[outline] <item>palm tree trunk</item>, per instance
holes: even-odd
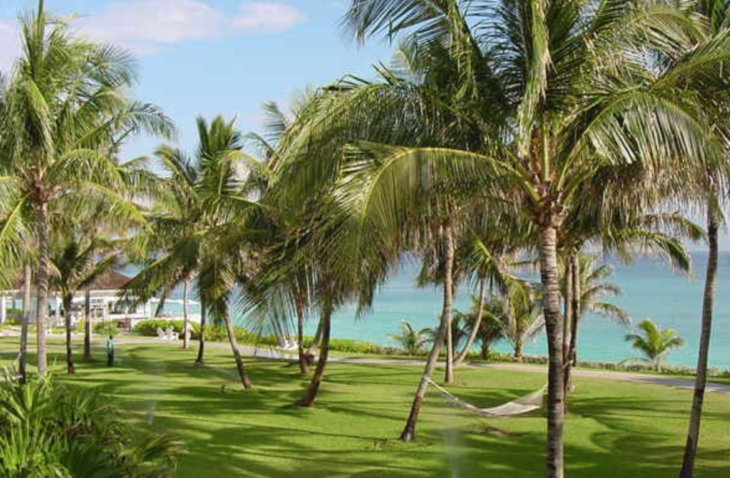
[[[481,346],[480,355],[483,361],[484,359],[485,361],[489,359],[490,346],[491,344],[487,341],[482,341]]]
[[[446,358],[445,377],[444,382],[448,385],[453,384],[453,360],[454,356],[452,318],[452,307],[450,304],[449,309],[446,313],[446,345],[447,349]],[[446,252],[446,261],[451,260],[451,265],[445,267],[444,284],[444,288],[448,287],[452,289],[449,295],[449,300],[452,305],[453,301],[453,250],[451,253],[451,259],[449,259],[449,252]],[[450,219],[444,225],[444,239],[447,244],[446,249],[453,248],[453,226]]]
[[[312,407],[317,396],[322,382],[328,358],[331,333],[331,317],[333,310],[332,306],[327,300],[322,313],[322,317],[320,322],[322,327],[322,336],[317,365],[313,376],[309,386],[305,394],[296,404],[303,407]]]
[[[562,340],[562,322],[560,316],[557,251],[557,232],[553,218],[549,218],[547,224],[541,225],[539,250],[540,260],[540,273],[544,296],[544,311],[548,341],[549,362],[548,377],[548,401],[547,416],[548,420],[546,465],[548,478],[564,478],[564,380]]]
[[[26,265],[24,273],[24,284],[23,311],[21,327],[20,344],[18,371],[21,384],[27,383],[27,366],[28,344],[28,333],[32,315],[32,307],[31,303],[32,299],[32,270],[30,265]]]
[[[200,300],[201,314],[200,333],[198,354],[195,363],[196,366],[200,366],[204,365],[205,342],[206,322],[207,316],[207,312],[205,304],[202,296]]]
[[[70,313],[73,301],[73,295],[67,295],[63,297],[64,318],[66,341],[66,351],[67,373],[70,374],[75,374],[75,366],[73,357],[71,323],[71,315]]]
[[[37,362],[38,372],[41,377],[46,376],[47,372],[47,363],[46,326],[48,311],[49,277],[49,246],[47,204],[40,204],[38,207],[37,236],[38,244],[38,269],[36,277],[36,285],[38,297],[37,303],[36,316],[37,354]]]
[[[235,359],[239,377],[242,384],[245,389],[250,389],[252,386],[250,379],[246,371],[243,360],[238,347],[234,327],[227,313],[224,317],[224,321],[227,330],[229,341]]]
[[[189,299],[188,295],[189,285],[189,279],[185,278],[183,282],[183,315],[184,319],[183,334],[183,348],[188,350],[189,346],[190,336],[189,329],[190,325],[189,316]]]
[[[321,342],[323,333],[323,324],[321,320],[320,320],[311,345],[307,351],[307,355],[312,354],[315,350],[319,348],[319,343]]]
[[[571,304],[570,303],[571,313],[570,330],[569,334],[570,338],[569,343],[568,353],[564,363],[565,369],[565,395],[572,389],[572,369],[577,363],[577,341],[578,327],[581,317],[581,298],[583,293],[581,287],[581,272],[580,259],[577,254],[571,257],[572,262],[571,271],[572,277],[571,284],[572,282]],[[567,333],[565,328],[563,334]]]
[[[563,297],[563,330],[566,331],[570,329],[572,321],[572,305],[573,281],[572,268],[572,254],[565,259],[565,268],[564,272],[565,284],[565,291]],[[564,362],[568,360],[569,348],[570,341],[567,332],[563,337],[563,358]]]
[[[522,341],[523,340],[519,339],[515,342],[514,347],[514,357],[518,363],[523,361],[523,346]]]
[[[86,363],[92,360],[92,349],[91,344],[93,329],[93,319],[91,313],[91,291],[87,288],[85,292],[84,309],[85,324],[84,339],[84,354],[83,359]]]
[[[298,296],[296,300],[297,329],[298,359],[300,372],[303,376],[308,374],[308,364],[303,342],[304,338],[304,307],[302,301]]]
[[[164,311],[165,305],[166,305],[166,301],[171,291],[169,287],[163,289],[160,295],[158,305],[155,310],[153,318],[157,319],[161,317]]]
[[[709,252],[702,311],[702,327],[700,341],[698,362],[696,374],[695,387],[688,434],[682,466],[679,478],[692,478],[699,440],[703,405],[708,371],[708,360],[712,326],[715,285],[718,265],[718,223],[714,213],[712,201],[708,205],[708,238]]]
[[[420,411],[428,386],[430,380],[439,357],[446,333],[446,330],[449,325],[452,308],[453,296],[453,285],[451,280],[453,273],[454,252],[453,235],[446,231],[451,229],[451,224],[447,223],[444,231],[445,245],[445,270],[443,296],[443,309],[439,328],[434,339],[433,346],[425,367],[422,377],[419,383],[405,427],[400,437],[403,442],[411,442],[415,437],[416,425]]]
[[[485,301],[485,280],[480,280],[479,299],[477,316],[472,330],[465,346],[455,359],[454,362],[454,367],[459,367],[465,359],[472,348],[480,329]]]

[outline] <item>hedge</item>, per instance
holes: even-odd
[[[365,354],[381,354],[394,355],[397,350],[390,347],[383,347],[373,343],[344,339],[330,339],[330,350],[344,353]],[[152,319],[139,322],[134,326],[133,332],[143,336],[156,337],[158,329],[166,330],[171,327],[177,333],[181,335],[184,327],[184,322],[180,320],[163,320]],[[236,340],[242,345],[279,346],[278,338],[272,336],[259,336],[242,327],[234,326]],[[228,342],[227,328],[222,325],[207,325],[206,330],[206,340],[212,342]],[[200,336],[200,327],[198,323],[190,322],[193,329],[191,336],[193,340],[198,340]],[[303,342],[305,347],[311,347],[314,337],[306,336]]]

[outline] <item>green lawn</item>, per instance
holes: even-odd
[[[194,369],[191,365],[195,352],[160,346],[117,347],[121,365],[111,370],[101,363],[79,364],[77,377],[61,379],[91,387],[98,386],[111,395],[139,427],[174,433],[184,441],[189,451],[181,460],[177,477],[371,477],[390,477],[533,478],[542,475],[545,422],[539,414],[505,420],[487,420],[454,408],[435,394],[428,395],[416,443],[405,445],[397,441],[420,370],[406,366],[373,366],[331,365],[317,408],[308,410],[291,406],[307,384],[292,365],[248,359],[256,391],[244,392],[237,387],[231,358],[222,350],[210,350],[208,369]],[[691,393],[657,386],[579,379],[567,427],[568,477],[619,478],[675,477],[678,471]],[[480,370],[457,370],[456,394],[480,406],[493,406],[543,386],[545,379],[536,374]],[[708,394],[697,478],[730,477],[730,397]],[[0,339],[0,350],[7,350],[13,342]],[[55,365],[62,371],[60,356]]]

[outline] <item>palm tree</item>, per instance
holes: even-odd
[[[65,321],[67,374],[75,374],[72,345],[72,325],[71,320],[74,297],[78,291],[88,286],[99,277],[108,272],[120,261],[119,243],[106,238],[94,235],[88,238],[84,232],[90,230],[95,232],[92,226],[88,225],[84,230],[70,231],[63,231],[52,241],[50,261],[54,272],[51,276],[50,286],[61,295]],[[90,317],[86,317],[88,333],[91,326]]]
[[[33,281],[32,274],[32,266],[28,264],[23,266],[23,286],[24,290],[23,299],[23,307],[21,328],[19,349],[18,372],[22,384],[27,383],[27,368],[28,338],[29,326],[32,319],[32,285]]]
[[[359,294],[361,311],[369,307],[373,296],[373,285],[371,281],[364,281],[355,267],[348,270],[337,267],[349,251],[348,233],[338,226],[333,227],[330,218],[338,215],[327,207],[332,207],[331,197],[324,191],[310,201],[305,210],[283,207],[281,202],[288,199],[284,193],[291,186],[286,182],[291,179],[277,177],[277,186],[264,201],[264,208],[280,211],[297,211],[286,215],[286,222],[277,226],[280,235],[271,242],[265,241],[257,273],[249,280],[246,300],[247,308],[255,310],[251,314],[264,315],[276,321],[291,314],[270,314],[269,308],[282,309],[282,303],[297,306],[299,299],[296,295],[301,284],[305,284],[311,296],[311,302],[318,313],[321,333],[317,363],[311,381],[304,394],[296,403],[303,407],[312,407],[319,393],[328,363],[332,316],[339,307],[352,300]],[[233,235],[231,242],[241,244]],[[382,272],[377,275],[384,278],[386,273]],[[274,215],[280,220],[283,215]]]
[[[602,299],[609,297],[615,297],[621,295],[621,288],[607,281],[613,273],[612,268],[606,264],[597,264],[597,257],[585,254],[571,256],[568,271],[563,275],[560,286],[562,296],[576,302],[568,304],[563,310],[568,310],[570,328],[565,329],[568,340],[568,347],[565,352],[566,362],[566,371],[565,375],[566,387],[570,382],[571,370],[577,363],[577,339],[580,321],[589,313],[606,318],[624,326],[629,326],[631,322],[630,315],[618,306]]]
[[[245,188],[248,158],[242,151],[242,136],[236,129],[233,121],[229,122],[217,116],[210,124],[202,118],[197,119],[199,143],[194,159],[190,159],[179,149],[166,146],[160,147],[156,154],[167,176],[169,193],[159,200],[151,212],[149,220],[153,227],[153,233],[144,239],[151,257],[141,272],[124,287],[126,295],[140,301],[145,301],[161,291],[166,291],[173,285],[186,282],[195,276],[195,287],[201,302],[201,337],[196,363],[200,365],[204,361],[205,329],[208,313],[215,322],[225,324],[241,383],[246,388],[251,388],[251,383],[238,347],[230,311],[231,295],[247,271],[252,273],[249,251],[231,243],[230,229],[245,221],[246,217],[260,206],[247,197]]]
[[[485,311],[487,289],[496,289],[503,294],[512,286],[518,284],[520,280],[508,272],[514,264],[511,256],[525,239],[514,236],[507,238],[499,234],[495,234],[491,231],[484,231],[483,237],[475,237],[460,247],[458,266],[469,270],[474,277],[479,289],[477,298],[472,297],[474,305],[467,321],[469,333],[467,340],[461,351],[455,359],[455,365],[461,364],[477,340],[482,343],[482,355],[485,356],[490,343],[501,335],[501,329],[497,334],[496,322]],[[477,219],[472,229],[476,230],[481,225],[492,226],[492,221],[485,221]],[[486,316],[488,323],[481,324]]]
[[[290,108],[287,113],[275,102],[264,103],[265,129],[263,134],[253,133],[246,134],[246,139],[256,158],[260,158],[248,179],[249,189],[267,205],[265,213],[259,216],[253,227],[266,232],[268,246],[287,240],[285,237],[295,226],[298,216],[285,209],[278,209],[270,196],[275,195],[273,186],[276,174],[276,169],[282,161],[278,149],[279,144],[290,132],[314,96],[313,92],[307,91],[295,93],[292,99]],[[297,265],[297,269],[291,269],[286,277],[277,284],[269,284],[280,289],[277,304],[270,303],[265,307],[267,312],[257,315],[258,323],[254,324],[262,334],[273,331],[280,338],[288,332],[291,315],[296,316],[296,330],[299,368],[302,375],[308,374],[311,352],[304,349],[304,332],[307,315],[306,311],[311,308],[314,282],[312,263],[298,259],[291,262]],[[312,347],[318,346],[321,336],[322,328],[320,323]],[[278,261],[291,261],[292,255],[279,256]]]
[[[705,281],[701,321],[701,332],[693,401],[680,478],[692,478],[699,441],[703,405],[708,373],[709,352],[712,328],[715,287],[718,265],[718,231],[724,219],[721,205],[723,200],[727,195],[727,128],[725,124],[727,115],[726,96],[728,85],[727,77],[721,82],[688,82],[685,86],[688,91],[699,94],[713,122],[712,131],[716,133],[719,142],[725,146],[725,150],[720,167],[713,165],[705,165],[699,168],[694,184],[700,191],[700,200],[705,209],[707,230],[708,258]],[[728,35],[728,2],[724,0],[715,0],[703,1],[695,0],[688,5],[695,21],[691,33],[687,35],[674,53],[687,54],[708,41],[718,42]],[[681,60],[674,54],[667,54],[667,59],[673,62]]]
[[[415,330],[409,322],[403,320],[400,325],[401,333],[396,335],[389,335],[390,338],[398,343],[401,349],[408,355],[418,355],[422,352],[425,345],[431,340],[428,335],[431,330],[427,328],[419,330]]]
[[[480,180],[518,193],[537,234],[549,357],[547,477],[563,477],[564,364],[558,278],[558,240],[570,211],[580,205],[579,186],[602,168],[630,164],[653,166],[649,172],[668,172],[673,161],[704,160],[713,146],[705,133],[710,130],[699,105],[679,93],[690,78],[719,79],[720,65],[730,54],[730,39],[702,41],[673,65],[659,67],[645,51],[666,45],[666,35],[683,29],[684,15],[677,9],[675,17],[665,15],[668,7],[664,4],[604,1],[587,7],[575,2],[535,1],[520,6],[508,1],[435,2],[428,0],[353,0],[345,21],[348,31],[361,41],[381,32],[393,39],[401,34],[427,49],[447,48],[458,68],[465,100],[474,103],[467,119],[494,125],[495,118],[486,116],[505,107],[511,120],[504,125],[511,133],[482,139],[489,144],[478,151],[442,148],[380,148],[376,180],[366,188],[383,190],[397,174],[403,176],[405,167],[426,167],[466,186]],[[355,117],[354,110],[394,109],[382,96],[368,103],[360,96],[358,104],[349,103],[345,117]],[[337,115],[330,115],[329,125]]]
[[[675,349],[684,345],[684,340],[678,336],[676,331],[672,329],[661,330],[651,319],[647,318],[638,324],[639,333],[626,334],[625,340],[631,343],[632,347],[638,350],[646,356],[638,359],[652,364],[655,371],[660,372],[663,363],[670,352]]]
[[[489,350],[491,345],[504,337],[503,330],[500,322],[496,319],[497,315],[490,309],[485,296],[472,297],[472,307],[470,312],[464,313],[457,311],[455,313],[455,321],[464,322],[464,332],[468,337],[467,343],[471,344],[468,348],[465,346],[460,355],[466,356],[474,344],[479,344],[481,360],[487,360],[489,357]],[[496,305],[496,301],[491,303]]]
[[[15,253],[13,244],[33,233],[37,246],[38,267],[35,276],[38,297],[36,319],[39,374],[45,375],[47,370],[45,326],[47,321],[50,257],[50,207],[73,211],[81,215],[106,211],[108,216],[129,223],[143,224],[144,220],[137,208],[128,202],[129,176],[122,172],[113,158],[120,141],[141,130],[171,134],[171,125],[154,108],[130,102],[124,92],[135,80],[134,64],[126,54],[111,46],[100,46],[72,35],[63,20],[48,17],[41,1],[36,12],[21,19],[23,55],[17,62],[5,93],[6,111],[3,127],[2,150],[11,152],[2,179],[6,192],[2,209],[5,213],[2,244],[6,245],[2,253],[6,262]]]
[[[541,304],[532,285],[525,282],[511,286],[502,297],[493,297],[485,304],[486,314],[499,324],[502,330],[503,337],[513,346],[514,356],[517,361],[522,361],[524,345],[538,335],[545,327]]]

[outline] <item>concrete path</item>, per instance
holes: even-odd
[[[683,389],[694,389],[694,380],[690,378],[597,370],[575,369],[573,371],[575,377],[613,380],[644,384],[659,385]],[[423,367],[423,361],[403,359],[383,359],[363,357],[330,357],[329,362],[358,365],[405,366]],[[484,364],[480,363],[467,363],[461,367],[533,373],[547,374],[547,366],[507,363]],[[247,356],[265,358],[275,360],[297,361],[297,354],[283,353],[271,348],[256,348],[248,346],[240,346],[241,353]],[[152,339],[131,337],[127,338],[119,337],[116,341],[117,347],[127,345],[169,345],[169,343]],[[708,383],[707,388],[708,392],[730,395],[730,384]],[[229,345],[225,343],[208,342],[205,346],[218,349],[228,349]],[[0,355],[18,354],[16,350],[0,351]],[[64,348],[52,345],[49,349],[54,348]]]

